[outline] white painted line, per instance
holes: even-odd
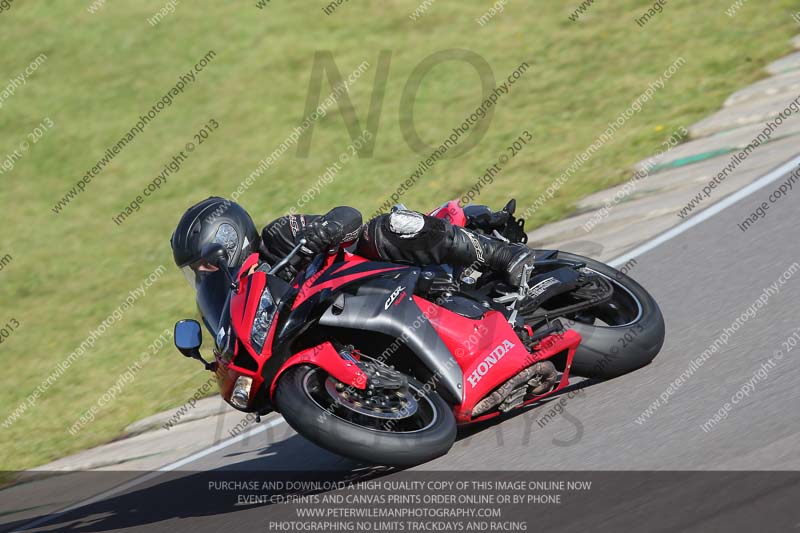
[[[157,472],[169,472],[214,453],[231,445],[237,443],[250,437],[261,433],[286,421],[282,417],[278,416],[268,422],[254,428],[248,432],[244,433],[221,442],[204,450],[198,452],[187,457],[160,468]]]
[[[173,471],[185,465],[200,459],[239,442],[286,422],[282,417],[277,417],[248,431],[193,454],[183,459],[174,462],[141,476],[112,488],[92,497],[40,518],[24,525],[19,531],[29,530],[55,520],[59,516],[77,509],[103,500],[147,482],[160,476],[167,472]]]
[[[757,180],[706,209],[682,223],[649,241],[607,263],[612,266],[618,266],[649,251],[694,227],[762,188],[777,180],[800,164],[800,155],[787,162]]]

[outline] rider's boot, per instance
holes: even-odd
[[[447,262],[457,266],[471,266],[476,269],[487,267],[494,271],[502,273],[509,284],[515,287],[521,286],[522,278],[526,266],[533,267],[534,263],[534,254],[532,250],[523,244],[510,244],[461,227],[452,226],[453,233],[447,256]]]

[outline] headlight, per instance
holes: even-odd
[[[236,381],[230,399],[231,404],[240,409],[246,409],[248,405],[249,401],[250,390],[252,386],[252,378],[244,376],[240,376]]]
[[[268,287],[265,287],[262,293],[256,313],[255,318],[251,332],[251,343],[258,353],[261,353],[277,309]]]

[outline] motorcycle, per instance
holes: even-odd
[[[506,285],[497,275],[468,267],[454,269],[446,265],[419,266],[368,260],[346,250],[319,255],[289,283],[277,275],[302,246],[303,241],[273,267],[261,262],[253,253],[239,269],[228,269],[226,249],[220,244],[208,244],[201,253],[206,261],[219,267],[224,276],[210,276],[198,286],[198,299],[207,329],[215,336],[214,362],[206,362],[201,355],[202,327],[196,320],[180,320],[175,326],[175,344],[183,355],[200,360],[216,375],[222,397],[236,409],[259,416],[277,410],[296,432],[323,448],[360,461],[398,467],[417,465],[445,454],[454,443],[458,425],[472,424],[522,409],[555,394],[568,385],[571,374],[606,380],[645,366],[657,355],[664,341],[664,321],[656,301],[634,279],[600,262],[559,250],[535,250],[535,265],[518,288]],[[481,206],[460,207],[454,200],[443,205],[430,214],[511,243],[527,243],[523,220],[514,217],[514,199],[500,213]]]

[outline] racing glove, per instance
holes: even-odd
[[[342,241],[344,236],[344,227],[339,221],[333,220],[326,220],[323,216],[309,223],[302,232],[300,236],[306,240],[306,244],[300,248],[300,252],[307,256],[313,256],[323,252],[327,252],[333,248],[337,248]]]

